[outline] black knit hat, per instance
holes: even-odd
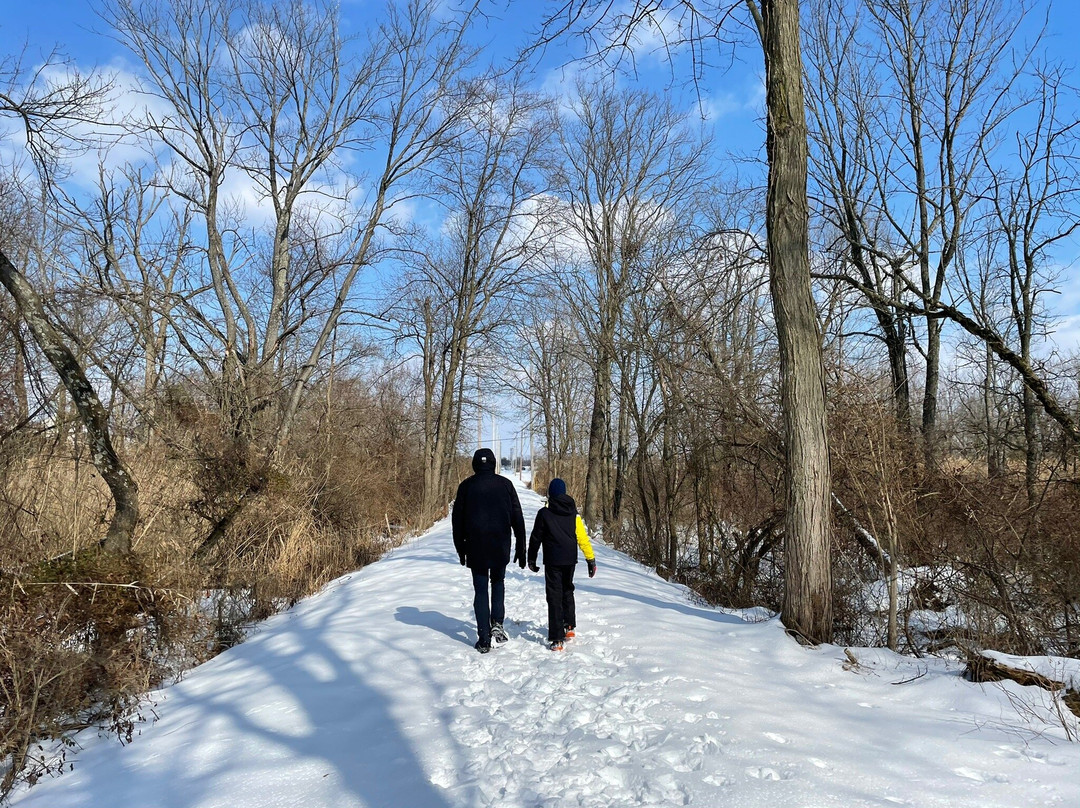
[[[493,451],[489,448],[481,448],[476,451],[473,456],[472,465],[473,470],[478,473],[484,471],[496,472],[496,459]]]

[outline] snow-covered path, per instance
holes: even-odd
[[[885,652],[855,649],[856,668],[835,645],[808,650],[787,639],[777,621],[757,623],[690,603],[684,591],[608,548],[597,546],[598,576],[590,581],[580,564],[577,591],[579,635],[562,654],[547,651],[543,578],[513,566],[507,577],[507,644],[484,656],[475,653],[469,574],[456,563],[447,520],[423,537],[263,624],[253,638],[195,670],[156,697],[158,719],[128,746],[92,737],[75,760],[75,770],[15,796],[16,808],[64,808],[124,805],[139,808],[348,808],[451,808],[479,806],[769,806],[969,806],[981,808],[1080,804],[1080,744],[1065,743],[1062,728],[1026,727],[1014,703],[1031,701],[1030,688],[971,685],[940,663],[908,661]],[[535,494],[520,490],[528,527],[541,501]]]

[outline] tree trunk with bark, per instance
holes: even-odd
[[[764,0],[758,17],[766,67],[767,147],[769,166],[766,214],[771,291],[780,351],[781,396],[786,453],[785,586],[782,621],[793,634],[813,643],[828,642],[832,635],[832,590],[830,552],[830,474],[825,412],[825,381],[820,331],[811,290],[809,251],[807,184],[807,132],[802,81],[799,11],[797,0]]]
[[[606,442],[607,425],[610,414],[610,381],[611,377],[610,364],[603,358],[598,358],[594,378],[594,394],[589,433],[585,501],[583,511],[583,520],[591,530],[596,530],[604,524],[604,517],[606,488],[604,477],[604,450]]]
[[[139,516],[138,491],[137,484],[113,447],[106,411],[76,358],[49,319],[39,295],[4,253],[0,251],[0,281],[10,293],[31,334],[70,394],[86,431],[91,448],[94,465],[105,481],[114,499],[115,511],[102,546],[106,552],[121,555],[131,553],[133,533]]]

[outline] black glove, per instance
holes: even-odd
[[[588,575],[591,578],[595,576],[596,570],[596,563],[595,559],[587,559]]]
[[[524,569],[526,565],[526,553],[523,544],[518,544],[515,551],[514,561],[518,564],[520,568]]]
[[[529,568],[532,572],[536,573],[540,571],[540,570],[536,563],[534,561],[533,563],[529,563]]]
[[[459,560],[461,565],[464,566],[466,565],[466,556],[464,555],[459,555]]]

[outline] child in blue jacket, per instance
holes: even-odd
[[[528,552],[528,565],[533,572],[538,572],[537,559],[538,550],[542,547],[549,623],[548,637],[552,651],[563,650],[565,639],[573,636],[576,623],[573,576],[578,559],[577,552],[579,546],[586,559],[589,577],[594,577],[596,570],[595,556],[586,528],[577,511],[575,502],[566,492],[565,481],[555,477],[548,485],[548,504],[538,512],[530,537]],[[524,566],[524,558],[519,558],[519,565]]]

